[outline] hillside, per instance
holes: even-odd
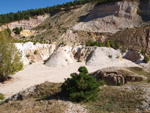
[[[13,39],[18,50],[22,52],[21,60],[25,68],[13,75],[10,75],[8,80],[0,83],[0,113],[48,113],[150,113],[150,0],[76,0],[60,5],[34,10],[32,9],[27,11],[0,15],[0,30],[6,30],[11,34],[9,38]],[[5,21],[4,16],[8,20],[10,16],[15,16],[14,20]],[[86,99],[83,101],[77,101],[72,99],[74,98],[79,100]],[[18,14],[23,16],[19,18]],[[65,90],[63,86],[67,87]],[[92,97],[91,101],[88,100]],[[93,95],[97,95],[94,98]],[[91,93],[89,97],[87,96]]]

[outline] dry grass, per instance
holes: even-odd
[[[128,67],[130,68],[126,68],[133,72],[140,75],[144,75],[145,76],[149,78],[145,81],[142,82],[150,82],[150,72],[147,72],[143,69],[139,67]]]
[[[39,101],[35,101],[35,99],[31,98],[26,100],[21,101],[17,101],[1,105],[0,108],[0,110],[1,108],[0,113],[21,113],[19,112],[24,113],[40,113],[38,112],[47,113],[61,113],[65,111],[66,107],[66,105],[57,101],[58,100],[47,100]]]
[[[86,104],[87,105],[87,109],[92,113],[108,113],[112,112],[117,113],[135,113],[135,111],[138,107],[138,109],[142,109],[141,106],[143,100],[144,100],[141,95],[143,95],[142,91],[140,90],[142,89],[138,89],[137,91],[118,90],[117,91],[115,87],[105,87],[102,89],[101,90],[97,99],[95,102],[91,102]]]

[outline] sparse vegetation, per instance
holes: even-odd
[[[120,47],[121,46],[117,43],[115,43],[115,48],[119,49]]]
[[[110,41],[110,46],[113,47],[114,47],[114,43],[111,39]]]
[[[35,37],[33,36],[29,37],[32,39]]]
[[[120,82],[115,85],[119,86],[122,86],[123,84]]]
[[[80,58],[77,62],[81,62]]]
[[[96,42],[94,42],[90,40],[88,40],[88,43],[87,41],[86,46],[95,46],[102,47],[103,45],[103,43],[101,42],[94,41]]]
[[[36,49],[34,52],[35,56],[38,52]]]
[[[95,99],[97,96],[99,89],[100,84],[95,81],[93,77],[88,75],[88,69],[87,71],[86,67],[81,67],[77,70],[81,73],[78,74],[74,73],[70,75],[72,77],[64,80],[66,81],[61,85],[63,86],[61,86],[63,93],[64,93],[66,97],[68,97],[72,100],[78,102],[84,101],[85,102],[92,100],[96,100]]]
[[[110,112],[119,113],[135,113],[136,108],[137,109],[142,110],[142,101],[144,100],[143,96],[143,92],[142,89],[138,88],[139,89],[133,89],[133,91],[129,91],[124,89],[122,89],[122,86],[118,86],[120,87],[118,91],[116,88],[109,86],[108,87],[102,88],[98,96],[98,97],[95,102],[90,102],[86,104],[85,104],[90,113],[112,113]],[[117,85],[116,87],[118,87]],[[134,87],[133,85],[132,87]]]
[[[107,47],[110,47],[110,44],[108,39],[105,43],[106,48]]]
[[[30,57],[30,54],[27,54],[26,56],[27,58]]]
[[[143,61],[146,63],[150,62],[149,61],[149,56],[145,56]]]
[[[0,100],[4,100],[5,98],[3,94],[1,92],[0,94]]]
[[[125,47],[124,49],[123,47],[121,50],[122,53],[125,53],[126,51]]]
[[[107,56],[110,58],[112,58],[112,55]]]
[[[143,48],[141,51],[141,54],[145,55],[143,54],[145,54],[145,50]]]

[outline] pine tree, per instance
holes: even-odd
[[[3,29],[0,33],[0,82],[2,82],[8,79],[9,78],[11,77],[9,75],[15,74],[15,72],[17,72],[23,68],[23,63],[21,61],[21,57],[22,57],[21,53],[15,46],[11,37],[10,37],[8,32],[6,31],[8,30],[3,31]]]

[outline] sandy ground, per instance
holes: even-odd
[[[42,83],[44,83],[46,81],[58,83],[60,82],[64,82],[64,79],[70,77],[70,74],[76,72],[78,72],[78,68],[81,66],[85,66],[85,63],[83,62],[80,63],[76,62],[72,64],[65,67],[48,67],[44,65],[43,64],[42,62],[38,62],[38,63],[33,64],[25,67],[24,70],[21,71],[12,76],[13,78],[12,80],[8,81],[3,84],[0,84],[0,93],[2,93],[7,97],[11,96],[16,93],[29,87],[35,85]],[[97,66],[86,66],[89,71],[89,72],[93,72],[99,69],[101,69],[107,67],[111,67],[106,64],[107,65]],[[117,66],[126,67],[137,66],[137,65],[129,61],[125,60],[124,60],[118,65],[114,65]],[[111,66],[113,66],[112,64]]]

